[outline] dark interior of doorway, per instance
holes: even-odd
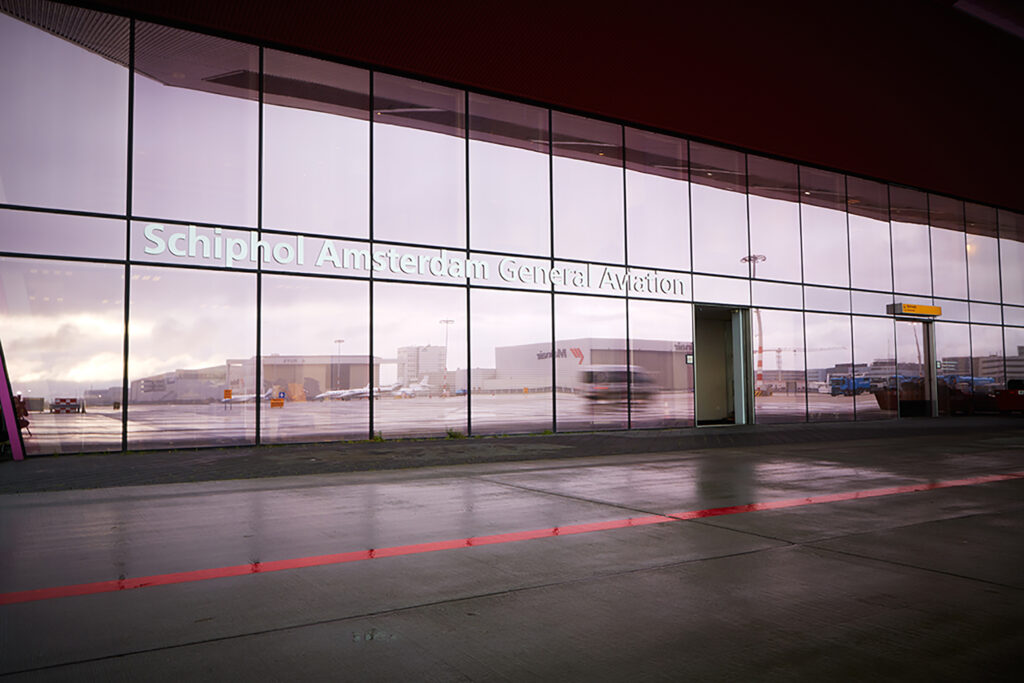
[[[743,347],[743,330],[737,328],[733,309],[714,306],[696,306],[695,311],[695,407],[697,426],[730,425],[744,422],[745,416],[737,420],[736,409],[737,402],[736,391],[744,391],[743,377],[737,377],[737,366],[742,367],[742,362],[738,363],[735,355],[737,346]]]

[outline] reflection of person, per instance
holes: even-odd
[[[28,429],[30,422],[28,418],[28,413],[27,402],[20,394],[14,397],[14,405],[17,424],[19,430],[24,429],[30,436],[32,432]]]

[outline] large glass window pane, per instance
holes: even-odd
[[[800,210],[797,165],[765,158],[749,155],[747,159],[748,165],[750,240],[752,276],[760,278],[800,282],[802,277],[800,226]]]
[[[130,448],[254,443],[256,403],[264,394],[256,384],[256,274],[145,266],[132,266],[129,306],[129,356],[128,439]]]
[[[892,185],[890,189],[892,250],[895,292],[931,296],[931,278],[927,199],[926,193]]]
[[[998,217],[1002,291],[1003,304],[1024,305],[1024,215],[998,210]]]
[[[0,335],[12,390],[28,401],[30,426],[23,433],[27,453],[41,454],[121,449],[121,403],[123,368],[124,296],[124,266],[30,259],[0,258]]]
[[[417,435],[439,436],[456,432],[465,435],[467,431],[466,367],[467,349],[466,288],[376,282],[373,286],[374,357],[380,359],[380,399],[374,402],[373,430],[386,438]]]
[[[465,96],[463,91],[374,72],[373,133],[373,173],[374,239],[448,246],[466,246],[466,181]]]
[[[934,305],[940,307],[942,311],[941,318],[944,321],[959,322],[968,322],[970,318],[968,302],[961,300],[941,299],[935,298]]]
[[[624,263],[624,232],[622,148],[622,127],[614,124],[553,111],[552,120],[554,238],[555,256],[590,261]]]
[[[133,186],[133,214],[140,216],[230,225],[255,226],[257,213],[258,159],[258,50],[255,46],[139,21],[136,25]]]
[[[749,254],[746,188],[745,154],[700,143],[691,143],[690,148],[693,270],[701,272],[749,277],[749,261],[744,260]]]
[[[755,421],[760,424],[805,422],[807,416],[803,313],[755,308],[752,313],[753,329],[753,347],[755,375]]]
[[[852,386],[855,392],[855,412],[858,420],[879,419],[889,419],[897,417],[896,356],[894,330],[894,321],[890,318],[882,318],[853,316],[854,351],[854,366],[857,372]]]
[[[112,219],[20,210],[0,210],[0,252],[91,258],[123,259],[125,255],[125,223],[123,219]]]
[[[732,304],[744,306],[749,305],[751,292],[750,281],[746,279],[697,275],[693,276],[693,300],[717,304]]]
[[[777,308],[803,309],[803,288],[798,284],[786,284],[771,282],[754,281],[751,286],[752,304],[756,306],[769,306]]]
[[[807,283],[849,286],[849,267],[845,179],[843,175],[805,167],[800,168],[802,239],[803,243],[804,279]]]
[[[863,367],[854,366],[851,343],[851,316],[808,313],[805,317],[807,356],[807,396],[809,420],[814,421],[842,421],[854,419],[854,397],[858,390],[858,383],[863,383]]]
[[[470,93],[469,102],[470,244],[475,249],[526,254],[549,255],[551,246],[550,222],[550,169],[548,111],[537,107]]]
[[[978,323],[1000,324],[1002,321],[1002,307],[996,304],[989,304],[973,302],[969,306],[969,314],[971,322]]]
[[[368,237],[369,195],[369,71],[269,49],[264,52],[264,91],[263,228],[364,238]]]
[[[626,327],[626,299],[563,295],[555,295],[556,412],[557,430],[564,431],[598,428],[623,429],[628,426]]]
[[[626,199],[629,261],[631,265],[682,270],[690,270],[689,199],[687,145],[685,140],[626,127]]]
[[[630,300],[629,304],[630,382],[631,408],[630,421],[631,427],[673,427],[692,426],[694,419],[693,311],[691,304]]]
[[[973,376],[974,410],[980,412],[994,412],[997,408],[995,392],[1005,387],[1005,358],[1004,354],[1002,328],[995,326],[977,325],[971,324],[971,359]]]
[[[936,322],[933,326],[935,337],[937,400],[939,415],[948,415],[973,412],[972,397],[974,379],[971,372],[970,331],[969,325],[944,322]]]
[[[472,432],[476,434],[538,432],[552,428],[552,393],[551,300],[549,294],[477,289],[470,289],[471,318],[471,355],[472,363],[470,397],[472,412]]]
[[[887,313],[888,306],[894,303],[894,298],[892,293],[864,292],[856,290],[851,290],[852,307],[854,313],[873,315],[882,315]]]
[[[816,310],[828,312],[851,312],[851,301],[850,290],[842,289],[804,286],[804,306],[806,310]]]
[[[1024,307],[1003,306],[1002,308],[1003,314],[1003,324],[1010,325],[1020,326],[1024,325]]]
[[[931,232],[931,247],[933,290],[935,296],[951,298],[967,298],[966,235],[964,229],[964,207],[963,202],[938,195],[929,195],[929,209]]]
[[[888,190],[885,184],[849,176],[847,180],[851,281],[853,287],[872,290],[892,291],[892,269],[890,235]]]
[[[996,209],[976,204],[967,203],[965,207],[966,227],[966,243],[970,299],[993,302],[1000,302],[1000,279],[998,234]]]
[[[0,203],[124,214],[126,189],[129,22],[124,18],[48,2],[18,3],[20,20],[0,11],[0,156]]]
[[[261,404],[261,442],[275,442],[327,440],[338,438],[368,438],[369,432],[370,363],[369,358],[369,290],[367,281],[264,275],[262,282],[262,316],[261,320],[262,380],[260,392],[284,401]]]

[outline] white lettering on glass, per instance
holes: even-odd
[[[261,237],[255,232],[235,231],[238,237],[224,236],[222,228],[201,228],[191,225],[177,228],[150,222],[143,229],[145,255],[165,260],[191,259],[217,262],[228,268],[252,266],[258,262],[305,266],[307,246],[316,255],[312,268],[354,274],[382,273],[401,277],[414,276],[427,279],[463,280],[486,283],[492,281],[491,262],[470,258],[463,252],[417,250],[413,254],[395,246],[372,251],[368,248],[339,247],[331,238],[307,238],[302,235],[265,234]],[[497,261],[496,280],[513,285],[556,286],[621,294],[632,293],[662,295],[679,298],[686,296],[681,274],[642,271],[580,263],[552,265],[505,257]]]

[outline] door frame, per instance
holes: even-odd
[[[935,339],[934,320],[901,316],[894,317],[894,322],[920,323],[922,336],[921,340],[923,381],[924,387],[927,391],[928,400],[927,417],[938,417],[939,413]],[[897,390],[897,417],[919,417],[919,415],[903,415],[900,406],[901,402],[898,387]],[[895,374],[899,376],[899,365],[901,361],[899,354],[899,343],[896,347],[896,363]]]
[[[731,305],[699,304],[693,306],[694,354],[694,424],[698,427],[711,427],[726,424],[754,424],[753,400],[753,393],[755,384],[751,332],[751,311],[749,307]],[[702,308],[717,311],[721,315],[728,313],[732,360],[729,375],[726,380],[731,376],[732,386],[732,409],[733,419],[732,423],[710,423],[700,424],[699,416],[699,396],[698,385],[701,381],[700,376],[701,368],[698,338],[699,313]]]

